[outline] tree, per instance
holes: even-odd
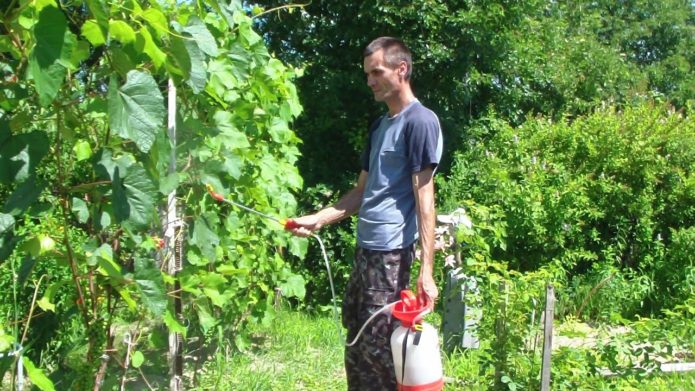
[[[636,64],[645,75],[648,82],[648,89],[664,97],[680,107],[685,106],[687,101],[695,97],[695,86],[692,76],[695,65],[695,15],[692,2],[672,0],[657,3],[646,1],[630,1],[612,2],[608,1],[590,2],[575,2],[566,4],[568,15],[572,20],[583,19],[592,19],[597,22],[590,25],[592,32],[598,36],[600,42],[617,50],[630,62]],[[581,28],[581,24],[573,23],[573,28]],[[581,12],[581,17],[575,16]]]

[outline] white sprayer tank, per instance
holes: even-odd
[[[426,307],[421,305],[410,291],[402,291],[401,300],[394,307],[392,315],[401,321],[401,325],[394,330],[390,340],[398,387],[398,391],[438,391],[443,389],[443,377],[442,364],[439,346],[439,340],[436,329],[428,323],[421,321],[422,316],[430,310]]]

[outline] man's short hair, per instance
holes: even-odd
[[[373,40],[365,49],[363,53],[364,59],[379,50],[384,50],[384,58],[387,65],[392,68],[396,68],[403,60],[407,65],[407,71],[404,79],[409,80],[412,73],[412,56],[411,52],[401,39],[384,36]]]

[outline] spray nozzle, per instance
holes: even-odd
[[[211,184],[206,184],[206,188],[209,193],[213,198],[214,199],[221,202],[224,201],[224,196],[214,191],[214,189]]]

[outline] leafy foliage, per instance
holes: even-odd
[[[286,295],[304,295],[304,279],[290,270],[282,255],[285,248],[297,256],[305,251],[301,240],[280,232],[281,227],[217,203],[208,196],[203,185],[209,183],[226,196],[277,216],[292,215],[296,202],[291,192],[303,186],[296,167],[299,140],[288,124],[302,111],[293,83],[296,73],[269,54],[239,0],[226,3],[214,0],[197,3],[86,0],[66,3],[50,1],[16,3],[4,13],[0,50],[3,91],[0,95],[0,193],[3,205],[0,217],[0,259],[3,269],[22,269],[20,281],[3,272],[2,322],[22,323],[30,332],[21,335],[14,329],[13,340],[30,347],[25,358],[32,379],[41,389],[89,389],[95,381],[107,387],[133,375],[145,378],[162,372],[165,345],[155,336],[167,328],[206,343],[218,335],[218,343],[243,348],[248,344],[244,324],[272,321],[274,288],[283,287]],[[175,189],[184,226],[175,241],[183,244],[187,263],[175,278],[162,273],[172,254],[163,250],[159,239],[168,228],[158,217]],[[165,129],[167,80],[177,88],[177,145]],[[35,323],[22,315],[34,312],[57,320],[47,330],[52,336],[42,337]],[[171,295],[184,296],[184,318],[174,317]],[[24,292],[32,281],[41,301],[33,302]],[[105,351],[117,360],[100,360]],[[132,375],[126,359],[132,353]],[[155,377],[149,380],[157,384],[167,380]],[[127,366],[114,372],[118,361]],[[177,281],[181,291],[170,292]],[[41,284],[50,275],[49,285]]]
[[[637,313],[658,313],[660,308],[673,306],[685,291],[674,295],[673,285],[662,284],[666,278],[681,288],[690,274],[666,266],[667,256],[679,259],[684,237],[695,221],[695,195],[692,191],[694,130],[692,118],[664,106],[653,106],[648,104],[618,112],[613,109],[602,110],[572,123],[533,119],[515,129],[493,115],[478,122],[471,132],[471,148],[456,155],[452,175],[441,188],[445,207],[452,208],[466,200],[472,200],[491,208],[499,208],[506,228],[506,247],[491,250],[493,259],[504,260],[515,270],[536,270],[544,266],[556,265],[578,279],[587,278],[594,286],[613,272],[620,276],[608,280],[615,288],[607,291],[611,295],[625,292],[624,300],[609,300],[620,307],[610,311],[629,315]],[[600,295],[592,299],[605,303],[607,297]],[[576,297],[569,301],[579,305],[584,298]]]
[[[444,210],[464,204],[476,221],[471,231],[458,234],[465,246],[464,263],[486,288],[484,302],[497,317],[484,318],[486,344],[481,351],[481,383],[501,388],[535,386],[536,358],[523,346],[529,305],[548,279],[566,289],[559,308],[565,313],[616,320],[636,314],[665,314],[663,323],[645,324],[638,337],[683,342],[684,337],[660,332],[662,325],[689,331],[693,278],[692,251],[695,196],[693,184],[693,23],[692,4],[683,1],[617,3],[608,1],[549,2],[467,1],[314,2],[288,13],[268,13],[254,5],[277,4],[260,0],[243,6],[240,1],[160,2],[87,0],[64,2],[46,0],[10,2],[0,26],[0,227],[0,350],[7,351],[15,341],[25,346],[26,365],[36,386],[46,389],[116,388],[122,380],[162,387],[167,330],[184,334],[203,362],[213,341],[243,349],[250,345],[247,326],[269,326],[274,320],[273,297],[277,290],[319,306],[328,300],[325,274],[314,245],[306,268],[297,274],[298,260],[307,250],[307,241],[290,238],[275,224],[210,199],[202,186],[208,183],[228,197],[267,213],[287,217],[298,204],[292,193],[305,185],[295,166],[300,165],[309,186],[301,207],[313,209],[333,200],[353,181],[367,124],[384,109],[373,103],[359,69],[362,47],[379,34],[402,36],[415,52],[415,87],[419,97],[441,117],[450,151],[444,169],[453,161],[451,179],[441,180]],[[160,272],[170,260],[159,239],[168,229],[158,216],[175,189],[184,226],[174,242],[184,244],[186,263],[176,278]],[[643,353],[637,343],[616,340],[596,355],[567,355],[559,364],[596,371],[598,362],[620,371],[626,358]],[[342,226],[327,232],[339,286],[346,279],[353,240],[350,228]],[[176,148],[166,133],[164,95],[170,79],[178,91]],[[170,298],[176,294],[185,298],[184,319],[175,317]],[[303,145],[288,124],[302,113],[301,95],[308,111],[297,121]],[[676,107],[645,104],[629,108],[646,97],[668,101]],[[584,380],[566,376],[567,387],[581,387]],[[12,360],[1,361],[0,374],[12,367]],[[503,280],[509,289],[501,293],[496,289]],[[106,350],[114,360],[98,360]],[[503,326],[493,335],[498,318]]]
[[[446,374],[454,377],[454,383],[462,388],[479,388],[499,390],[535,388],[540,387],[539,375],[543,342],[542,314],[545,308],[545,284],[554,284],[556,297],[562,299],[563,293],[573,289],[566,284],[566,272],[559,263],[548,263],[535,270],[522,273],[511,268],[509,262],[494,259],[493,254],[505,251],[508,242],[507,233],[514,228],[507,226],[503,210],[499,205],[490,207],[467,200],[461,205],[472,222],[471,226],[461,225],[454,231],[458,245],[454,250],[460,252],[461,263],[457,272],[475,280],[477,289],[467,293],[467,305],[483,314],[478,324],[469,330],[481,340],[479,349],[455,350],[448,355]],[[692,359],[692,331],[693,297],[691,291],[682,302],[659,314],[661,318],[641,318],[617,329],[598,325],[594,337],[582,339],[580,346],[560,346],[553,338],[552,383],[556,389],[597,389],[603,387],[646,389],[660,389],[672,381],[658,371],[661,363]],[[620,286],[603,297],[603,301],[620,301],[619,294],[630,294],[630,290]],[[609,303],[603,303],[596,308],[612,308]],[[555,321],[554,335],[558,334],[559,322]],[[573,321],[571,315],[564,319]]]

